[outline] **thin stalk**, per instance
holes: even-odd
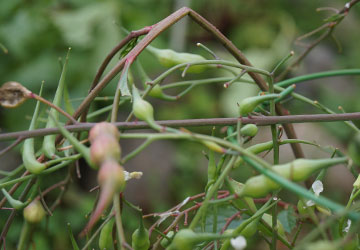
[[[66,117],[72,122],[70,123],[76,124],[78,123],[72,116],[60,108],[49,101],[40,96],[37,95],[33,93],[30,94],[31,98],[35,99],[43,103],[52,108],[53,108],[60,113]]]
[[[209,189],[201,206],[194,217],[189,226],[190,229],[194,229],[201,218],[207,209],[210,200],[214,195],[220,186],[223,182],[225,178],[230,172],[235,161],[237,157],[233,156],[229,161],[225,167],[223,171],[219,177],[216,181]]]
[[[66,161],[52,167],[44,170],[40,175],[45,175],[56,171],[68,165],[75,160],[80,158],[80,155],[76,156],[78,157],[75,157],[71,160]],[[30,174],[28,175],[14,179],[13,180],[1,183],[0,184],[0,188],[3,188],[9,185],[10,185],[30,179],[37,176],[38,175],[32,174]]]
[[[300,76],[291,78],[277,83],[275,85],[280,87],[284,87],[284,88],[293,84],[296,83],[308,81],[315,79],[330,77],[338,76],[353,75],[360,75],[360,69],[345,69],[341,70],[338,70],[326,71],[315,73]]]
[[[278,137],[277,128],[276,124],[272,124],[274,125],[271,125],[271,131],[273,143],[273,150],[274,164],[278,164],[279,162],[279,150]],[[273,76],[272,74],[269,78],[269,92],[270,94],[274,94],[274,89]],[[271,116],[275,116],[276,115],[275,106],[275,100],[270,100],[270,112]]]
[[[250,118],[245,117],[241,118],[243,124],[255,124],[259,126],[264,126],[274,124],[299,123],[318,122],[330,122],[341,121],[360,120],[360,112],[354,112],[356,113],[322,114],[293,115],[281,116],[262,116],[256,117],[254,116]],[[173,127],[186,127],[209,126],[235,125],[239,118],[211,118],[209,119],[196,119],[174,120],[170,120],[156,121],[156,123],[162,126]],[[0,134],[0,141],[15,139],[19,137],[25,138],[42,136],[50,134],[58,134],[61,132],[56,128],[51,128],[37,129],[30,131],[20,131]],[[124,130],[149,128],[149,125],[145,122],[117,122],[113,124],[118,127],[118,128]],[[79,123],[81,124],[63,126],[70,132],[88,131],[96,124],[94,123]]]
[[[114,207],[115,211],[115,217],[117,233],[118,238],[120,247],[121,250],[125,250],[124,246],[126,242],[125,237],[125,236],[122,224],[121,211],[120,204],[119,193],[116,193],[113,198]]]
[[[108,216],[103,222],[92,235],[90,239],[88,239],[86,243],[82,249],[82,250],[86,250],[95,239],[99,233],[100,233],[102,228],[107,224],[107,222],[111,220],[114,215],[111,212]]]

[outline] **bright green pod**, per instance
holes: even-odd
[[[67,69],[68,60],[70,51],[70,48],[69,48],[65,61],[60,78],[56,92],[53,100],[53,104],[56,106],[60,107],[65,85],[65,80]],[[44,137],[42,148],[43,153],[50,159],[51,159],[55,158],[55,154],[56,150],[55,146],[56,134],[52,134],[54,135],[48,135]],[[55,128],[56,126],[54,120],[49,117],[46,124],[46,128]],[[53,116],[55,120],[59,121],[59,114],[55,109],[51,108],[49,112]]]
[[[100,250],[111,249],[113,245],[112,231],[115,220],[114,218],[113,218],[109,220],[101,230],[99,238],[99,246]]]
[[[15,199],[3,188],[2,191],[7,200],[13,208],[17,210],[22,209],[25,205],[26,207],[26,203],[24,203],[20,201]]]
[[[168,247],[171,242],[172,241],[168,240],[171,239],[172,239],[174,235],[174,231],[170,231],[165,235],[169,238],[169,239],[168,239],[164,237],[164,238],[161,240],[160,245],[164,248]]]
[[[148,102],[142,99],[135,85],[133,85],[132,98],[133,96],[133,111],[135,116],[139,119],[147,122],[148,123],[153,123],[154,121],[154,111],[152,105]]]
[[[258,131],[258,127],[254,124],[248,124],[244,126],[240,129],[240,131],[241,135],[246,136],[254,137],[257,133]]]
[[[23,163],[25,167],[30,173],[34,174],[38,174],[42,172],[46,167],[46,165],[37,161],[34,150],[34,138],[29,138],[24,141],[22,156]],[[41,102],[37,101],[34,113],[30,124],[29,131],[34,130],[38,116],[39,111],[40,103]],[[40,91],[39,96],[41,96],[43,87],[42,83]]]
[[[167,249],[168,250],[192,250],[194,245],[195,244],[196,244],[198,238],[196,233],[189,229],[183,229],[176,233],[176,234],[172,242]]]
[[[272,166],[272,170],[281,176],[289,180],[297,182],[306,180],[309,177],[315,172],[323,168],[332,166],[341,163],[347,162],[347,158],[343,157],[342,158],[320,159],[310,160],[312,159],[298,159],[290,163],[279,165]],[[280,188],[281,186],[275,182],[263,175],[259,175],[250,178],[247,180],[241,192],[241,195],[250,197],[254,198],[258,198],[266,196],[267,194]]]
[[[239,105],[239,112],[240,116],[245,116],[254,111],[255,108],[260,104],[265,101],[267,101],[275,99],[279,97],[279,95],[277,94],[267,94],[269,95],[265,95],[250,97],[246,97],[248,98],[243,99]]]
[[[277,224],[276,227],[277,233],[281,236],[286,239],[287,238],[285,232],[284,228],[280,220],[277,220]],[[264,213],[262,217],[262,220],[270,227],[272,227],[272,216],[270,214]],[[262,227],[259,227],[262,232],[271,237],[272,233],[268,234],[267,232],[269,232]]]
[[[142,215],[140,218],[140,222],[139,226],[134,232],[132,235],[132,248],[135,250],[147,250],[150,246],[150,242],[148,230],[145,227],[143,222]]]
[[[186,53],[182,53],[169,49],[161,49],[155,48],[151,46],[148,46],[147,48],[149,52],[153,55],[159,60],[160,64],[168,68],[175,66],[179,64],[189,63],[201,61],[205,61],[207,59],[197,54]],[[190,66],[187,70],[187,73],[199,73],[203,72],[207,67],[208,69],[208,65],[192,65],[194,66]]]
[[[273,145],[273,143],[272,141],[268,141],[270,142],[261,143],[248,147],[246,150],[254,154],[257,154],[265,151],[268,150],[272,149]],[[236,168],[240,166],[244,161],[242,157],[238,157],[238,158],[234,164],[234,168]]]

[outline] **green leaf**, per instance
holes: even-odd
[[[292,207],[291,206],[286,210],[281,211],[278,215],[278,218],[283,225],[285,230],[287,233],[291,233],[292,229],[296,226],[296,219],[297,219],[294,211]]]

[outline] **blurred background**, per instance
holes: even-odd
[[[107,54],[125,35],[122,28],[129,30],[137,30],[156,23],[181,7],[189,6],[212,23],[242,51],[256,67],[270,70],[292,49],[298,56],[305,48],[294,43],[296,38],[322,25],[325,18],[334,13],[330,11],[315,11],[320,7],[342,8],[347,1],[287,1],[283,0],[269,1],[259,0],[249,1],[229,0],[225,1],[207,0],[126,0],[121,1],[73,0],[13,0],[0,2],[0,41],[8,50],[7,55],[0,51],[0,82],[18,81],[37,94],[41,81],[45,81],[45,98],[52,100],[60,74],[59,58],[64,58],[68,47],[72,47],[66,83],[75,109],[80,103],[79,98],[86,96],[97,69]],[[143,171],[144,175],[141,180],[130,181],[126,189],[125,197],[144,209],[144,213],[164,211],[192,195],[203,192],[206,182],[206,171],[207,161],[202,152],[206,149],[196,143],[163,141],[154,143],[124,167],[129,171]],[[155,99],[149,99],[154,106],[156,119],[183,119],[237,116],[237,102],[247,96],[256,95],[259,91],[255,86],[244,84],[234,84],[228,89],[223,89],[223,83],[198,86],[177,102],[168,102]],[[88,193],[96,184],[96,173],[83,165],[81,169],[82,179],[74,177],[61,205],[47,222],[47,226],[35,233],[36,249],[70,249],[66,223],[71,222],[74,233],[78,233],[85,224],[85,214],[91,211],[97,192]],[[360,20],[360,6],[355,6],[334,32],[337,42],[329,38],[314,49],[296,69],[291,76],[327,70],[354,68],[360,68],[359,26]],[[307,82],[297,86],[296,91],[322,103],[335,111],[340,104],[348,113],[360,110],[359,87],[360,77],[336,77]],[[200,42],[210,48],[223,59],[234,60],[215,39],[189,18],[185,18],[162,34],[151,44],[159,48],[171,48],[178,51],[196,53],[210,59],[210,54],[195,45]],[[344,150],[353,133],[342,123],[324,124],[299,124],[294,126],[299,138],[315,141],[321,145],[330,145]],[[0,109],[0,125],[1,133],[28,129],[35,103],[31,100],[16,109]],[[343,165],[329,171],[325,183],[325,194],[340,202],[346,201],[353,181]],[[149,77],[154,78],[166,70],[145,50],[139,58]],[[20,146],[2,158],[0,165],[1,170],[10,170],[21,164]],[[313,107],[290,99],[285,106],[294,114],[320,113]],[[21,228],[21,218],[19,214],[6,239],[8,249],[13,249]],[[227,76],[225,71],[212,69],[198,75],[187,74],[185,80]],[[137,225],[137,215],[128,210],[124,222],[126,231],[131,232]],[[330,155],[318,149],[304,145],[306,157],[313,158]],[[121,143],[124,155],[139,145],[141,141],[122,140]],[[262,128],[253,143],[271,140],[269,128]],[[294,159],[290,147],[282,146],[281,151],[281,161],[285,162]],[[112,96],[119,77],[115,78],[102,92],[100,96]],[[243,182],[252,172],[247,168],[234,172],[234,177]],[[43,183],[44,187],[65,177],[67,170],[54,173],[54,178]],[[119,121],[124,120],[130,110],[130,104],[120,109]],[[183,79],[179,71],[166,79],[165,84]],[[111,101],[103,101],[92,104],[92,111],[108,105]],[[0,226],[4,223],[10,212],[1,209]],[[192,129],[197,132],[210,134],[211,127]],[[316,39],[316,35],[301,41],[307,44]],[[90,120],[94,122],[107,119],[105,115]],[[50,201],[58,194],[54,192],[47,197]],[[1,142],[0,149],[9,144]],[[117,55],[109,68],[116,63]],[[224,137],[219,128],[217,134]],[[136,82],[140,88],[142,83]]]

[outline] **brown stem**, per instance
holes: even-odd
[[[293,115],[279,116],[261,116],[257,117],[253,116],[251,118],[245,117],[241,118],[242,124],[255,124],[259,126],[265,126],[273,124],[307,123],[312,122],[328,122],[345,121],[360,120],[360,112],[356,112],[354,113],[326,114]],[[168,120],[156,121],[157,124],[167,127],[187,127],[210,126],[215,126],[236,125],[239,118],[210,118],[206,119],[196,119],[174,120]],[[37,129],[30,131],[22,131],[0,134],[0,141],[15,139],[21,137],[25,138],[43,136],[51,134],[60,134],[60,131],[56,128],[45,128],[41,129]],[[112,123],[120,129],[130,130],[133,129],[142,129],[149,128],[148,124],[145,122],[134,121],[136,122],[120,122]],[[65,126],[66,129],[71,132],[88,131],[97,123],[77,123],[79,124]]]
[[[15,141],[7,147],[1,151],[0,152],[0,157],[9,151],[23,141],[23,138],[21,137],[19,137],[15,140],[17,141]]]
[[[89,93],[94,89],[99,82],[99,81],[107,66],[110,62],[113,57],[130,41],[133,39],[146,34],[150,31],[151,27],[145,27],[145,28],[135,31],[130,32],[122,41],[111,50],[104,60],[99,68],[91,86],[89,90]],[[86,117],[88,112],[88,108],[86,108],[83,112],[81,116],[81,122],[82,122],[86,121]]]
[[[0,238],[0,248],[5,240],[7,233],[14,218],[17,212],[16,210],[13,210],[7,220],[1,233]],[[28,183],[23,191],[19,197],[19,201],[23,201],[30,190],[32,186],[35,182],[36,178],[32,178]]]
[[[71,123],[75,124],[77,123],[76,119],[75,119],[70,115],[66,112],[57,106],[40,96],[37,95],[31,92],[30,97],[35,99],[53,108],[66,117],[71,121]]]

